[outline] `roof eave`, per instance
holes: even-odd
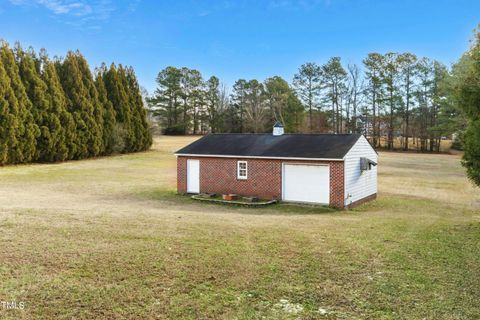
[[[264,156],[253,156],[231,155],[226,155],[204,154],[199,154],[179,153],[175,153],[175,156],[181,156],[200,157],[223,158],[233,158],[256,159],[261,159],[284,160],[290,160],[313,161],[340,161],[340,162],[344,161],[344,158],[319,158],[297,157],[286,157]]]

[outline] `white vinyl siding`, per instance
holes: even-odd
[[[377,170],[378,166],[371,166],[371,170],[361,171],[360,158],[365,157],[377,163],[378,163],[378,155],[368,142],[364,136],[361,136],[355,144],[349,151],[345,157],[344,167],[345,173],[345,205],[349,205],[351,203],[377,193]]]

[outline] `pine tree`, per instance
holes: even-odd
[[[57,68],[65,95],[67,99],[67,109],[73,116],[77,128],[76,151],[74,158],[79,159],[98,155],[101,149],[102,142],[98,125],[95,120],[94,107],[89,97],[88,91],[83,82],[83,76],[78,61],[80,60],[77,53],[69,52],[63,61],[57,63]]]
[[[158,85],[153,97],[149,100],[150,108],[152,111],[153,115],[159,118],[165,134],[185,134],[184,127],[180,120],[182,111],[180,107],[180,102],[182,95],[182,88],[181,84],[182,80],[182,71],[175,67],[169,66],[158,73],[156,80]]]
[[[220,86],[220,82],[218,78],[212,75],[207,81],[206,102],[207,106],[208,122],[212,133],[218,132],[221,127],[222,115],[220,111],[220,92],[219,88]]]
[[[265,92],[268,108],[270,113],[268,118],[269,124],[273,124],[276,121],[281,121],[285,127],[286,132],[298,132],[300,126],[303,121],[303,116],[301,116],[303,109],[303,107],[300,101],[296,96],[294,91],[284,79],[278,76],[274,76],[265,80],[264,84],[265,88]]]
[[[326,64],[322,65],[322,72],[321,79],[327,90],[326,96],[324,100],[326,104],[331,106],[331,112],[332,128],[335,133],[342,133],[342,113],[340,101],[341,94],[345,91],[346,87],[345,83],[347,75],[346,71],[342,66],[340,57],[332,57]]]
[[[11,139],[11,145],[9,145],[8,163],[25,163],[33,160],[36,152],[36,138],[39,134],[38,126],[35,123],[32,114],[32,104],[27,95],[19,74],[19,70],[14,55],[13,51],[6,42],[0,44],[0,58],[2,61],[5,72],[10,81],[10,86],[14,93],[16,99],[10,98],[11,115],[15,120],[11,119],[11,124],[16,123],[14,131],[15,139]]]
[[[248,84],[245,79],[239,79],[234,83],[233,87],[233,91],[231,95],[231,102],[232,102],[230,110],[227,113],[227,123],[230,128],[231,132],[240,133],[246,132],[245,131],[246,124],[245,117],[247,101],[247,88]]]
[[[315,129],[313,125],[313,115],[314,109],[317,105],[317,103],[321,89],[321,82],[322,70],[320,66],[313,62],[311,62],[302,65],[299,69],[297,74],[294,75],[293,84],[301,101],[303,102],[305,107],[308,111],[309,125],[309,129],[311,132]]]
[[[100,102],[104,110],[103,119],[103,142],[105,150],[105,154],[112,154],[114,151],[115,141],[115,137],[114,137],[116,122],[115,118],[116,114],[112,104],[108,97],[103,77],[107,71],[106,67],[103,63],[102,66],[98,69],[96,73],[95,84],[97,90],[99,102]]]
[[[365,90],[365,94],[368,100],[368,105],[371,105],[372,115],[371,121],[372,133],[368,132],[368,126],[365,133],[367,137],[370,135],[373,147],[378,147],[380,143],[380,133],[379,122],[377,118],[379,114],[379,104],[384,98],[384,91],[382,87],[381,74],[381,66],[383,62],[383,55],[376,53],[371,53],[362,61],[366,68],[365,73],[365,79],[367,83],[367,86]]]
[[[72,115],[67,110],[67,103],[54,63],[48,59],[46,53],[41,52],[42,67],[43,71],[41,75],[46,87],[46,94],[48,101],[50,111],[56,114],[60,122],[61,130],[59,138],[56,141],[55,147],[56,151],[54,161],[62,161],[70,159],[73,159],[76,153],[76,126]]]

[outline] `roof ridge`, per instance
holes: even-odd
[[[291,135],[301,135],[310,136],[319,135],[340,136],[350,136],[357,135],[359,136],[363,134],[357,133],[284,133],[284,134],[280,136]],[[269,135],[273,136],[273,134],[271,133],[209,133],[206,135]]]

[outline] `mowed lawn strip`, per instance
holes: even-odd
[[[156,140],[152,152],[49,165],[31,165],[0,168],[0,301],[25,302],[24,310],[0,308],[1,319],[139,319],[474,319],[480,314],[480,194],[466,179],[457,156],[380,153],[379,200],[350,211],[334,211],[319,207],[278,204],[264,208],[244,208],[202,203],[175,194],[176,162],[172,152],[196,138],[188,137],[161,137]]]

